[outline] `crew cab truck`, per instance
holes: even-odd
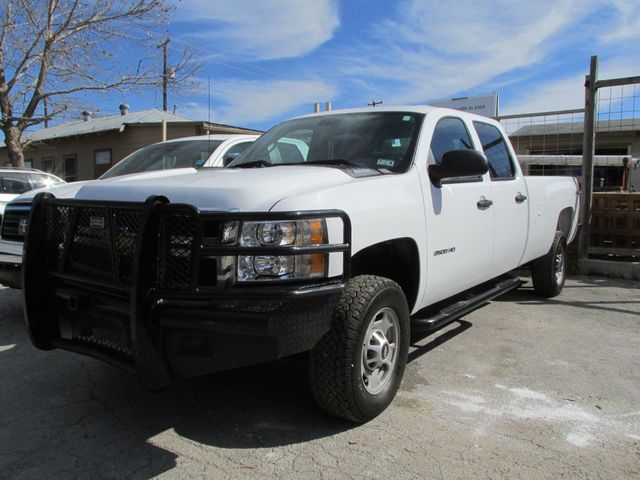
[[[317,403],[328,412],[358,422],[364,422],[380,414],[394,398],[404,374],[411,330],[436,328],[519,284],[519,279],[502,276],[520,266],[531,263],[534,290],[544,296],[559,295],[565,280],[565,247],[575,237],[579,188],[572,177],[523,177],[513,150],[500,124],[490,119],[452,110],[419,106],[332,111],[284,121],[259,138],[227,168],[122,182],[96,181],[38,194],[33,200],[25,246],[23,283],[25,315],[33,344],[43,350],[58,348],[96,357],[135,373],[149,389],[163,389],[179,379],[266,361],[309,350],[309,377]]]

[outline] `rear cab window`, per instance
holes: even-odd
[[[473,124],[476,132],[481,142],[483,151],[488,160],[490,177],[493,181],[510,180],[514,179],[516,175],[516,170],[513,158],[509,151],[506,140],[498,128],[493,125],[484,122],[474,121]]]

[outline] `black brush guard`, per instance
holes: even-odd
[[[22,284],[25,317],[33,345],[44,350],[59,348],[94,357],[139,375],[148,388],[156,390],[170,385],[177,379],[270,360],[310,349],[328,329],[333,309],[350,275],[351,243],[351,222],[345,212],[334,210],[295,212],[200,212],[193,206],[169,203],[165,197],[151,196],[143,203],[103,202],[58,199],[46,192],[34,197],[24,251]],[[311,218],[340,218],[343,225],[343,243],[317,246],[243,247],[211,241],[209,229],[229,221],[297,220]],[[340,277],[311,281],[281,281],[249,286],[232,281],[233,273],[222,269],[219,259],[243,255],[296,255],[342,253],[344,270]],[[202,273],[213,268],[217,274],[204,279]]]

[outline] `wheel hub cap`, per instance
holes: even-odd
[[[377,312],[372,318],[364,337],[362,353],[362,379],[365,389],[371,394],[377,394],[381,392],[390,380],[396,364],[399,329],[399,322],[397,314],[391,308],[385,307]]]

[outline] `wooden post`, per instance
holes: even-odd
[[[582,177],[581,200],[580,204],[581,210],[581,231],[579,241],[579,258],[587,258],[589,249],[591,213],[593,190],[593,181],[595,146],[595,140],[597,113],[598,65],[598,56],[591,56],[590,73],[586,78],[585,85],[585,108],[583,138],[583,156]]]

